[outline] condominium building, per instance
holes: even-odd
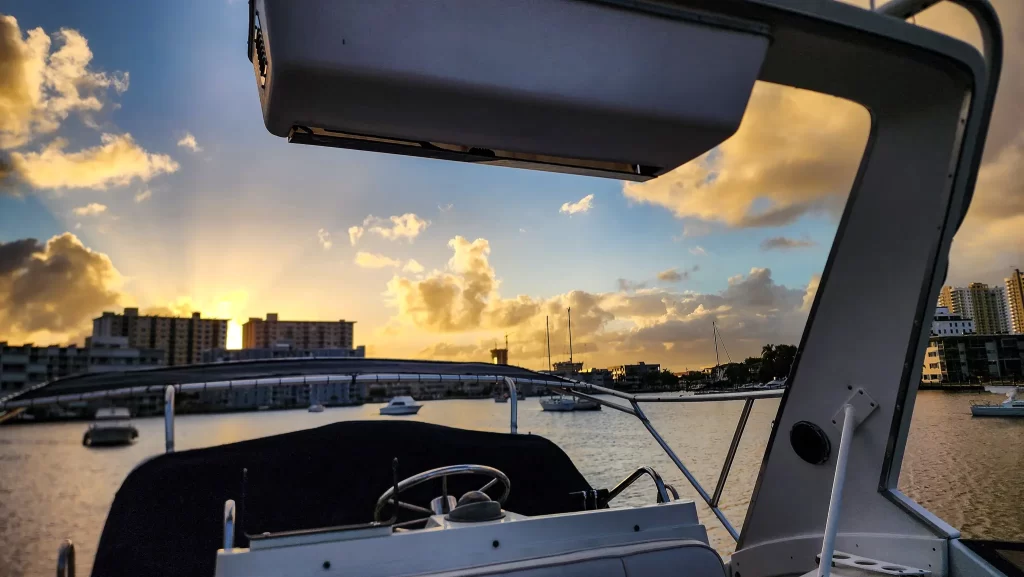
[[[1005,289],[1001,287],[989,287],[986,283],[971,283],[966,287],[943,287],[938,300],[938,306],[948,308],[951,313],[974,321],[975,332],[979,334],[1007,334],[1009,330],[1007,315]]]
[[[1024,334],[1024,273],[1017,269],[1015,269],[1009,278],[1004,279],[1005,283],[1005,288],[1007,312],[1007,322],[1010,334]]]
[[[613,378],[618,388],[625,389],[633,389],[641,387],[644,377],[649,374],[658,374],[662,371],[660,364],[648,364],[644,362],[640,362],[632,365],[623,365],[610,368]]]
[[[1024,374],[1024,335],[978,335],[939,335],[931,337],[925,355],[921,380],[925,383],[941,383],[946,382],[959,383],[1011,379],[1020,379]]]
[[[81,373],[109,372],[155,368],[162,364],[163,354],[160,350],[131,348],[126,337],[88,337],[84,348],[76,345],[35,347],[31,344],[10,345],[6,342],[0,342],[0,397],[19,391],[29,386]]]
[[[210,363],[263,360],[269,359],[320,358],[365,358],[365,346],[360,346],[350,349],[333,348],[315,349],[301,349],[286,345],[269,348],[228,350],[222,349],[215,349],[202,353],[202,363]]]
[[[128,338],[129,347],[163,350],[163,364],[173,366],[200,363],[203,352],[217,348],[226,349],[228,320],[224,319],[203,319],[198,311],[189,317],[169,317],[139,314],[138,308],[125,308],[123,315],[105,311],[102,316],[93,320],[93,337],[119,336]]]
[[[243,326],[243,348],[273,348],[280,345],[289,345],[298,349],[322,349],[329,348],[352,349],[354,338],[354,321],[280,321],[276,313],[267,313],[266,319],[250,318]]]

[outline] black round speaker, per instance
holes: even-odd
[[[829,460],[831,449],[829,438],[821,428],[815,424],[808,421],[801,421],[794,424],[790,432],[790,441],[794,450],[799,457],[810,464],[817,465],[823,464]]]

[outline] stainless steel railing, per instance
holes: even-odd
[[[785,391],[781,389],[718,394],[663,396],[637,395],[582,382],[574,382],[569,385],[544,385],[559,393],[591,400],[609,408],[633,415],[642,423],[711,510],[734,540],[738,541],[739,533],[718,506],[754,401],[760,399],[780,398]],[[655,428],[641,408],[640,403],[690,403],[736,401],[744,400],[744,406],[739,417],[728,452],[713,493],[709,494]],[[630,406],[594,396],[594,394],[608,395],[628,402]]]
[[[73,543],[70,539],[65,539],[61,544],[58,551],[58,557],[56,573],[57,577],[75,577],[75,549]]]

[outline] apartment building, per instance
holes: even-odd
[[[969,334],[975,333],[974,321],[953,313],[946,307],[938,307],[933,318],[931,329],[931,335],[946,335]]]
[[[618,388],[625,389],[633,389],[641,387],[645,376],[652,373],[657,375],[661,373],[661,368],[660,364],[648,364],[644,362],[630,365],[623,365],[611,368],[613,378]]]
[[[1017,269],[1015,269],[1009,278],[1004,279],[1005,285],[1006,302],[1009,332],[1012,334],[1024,334],[1024,273]]]
[[[151,315],[140,315],[138,308],[125,308],[123,315],[105,311],[100,317],[93,320],[93,337],[109,337],[113,336],[126,337],[130,347],[163,350],[163,364],[173,366],[200,363],[203,352],[215,349],[226,349],[228,320],[224,319],[203,319],[198,311],[189,317],[171,317]]]
[[[956,287],[946,286],[941,290],[937,306],[948,308],[951,313],[974,321],[974,329],[977,334],[1008,334],[1010,330],[1006,302],[1006,291],[1004,287],[991,287],[984,283],[971,283],[966,287]]]
[[[76,345],[35,347],[31,344],[10,345],[6,342],[0,342],[0,398],[33,385],[81,373],[111,372],[155,368],[162,365],[163,351],[151,349],[141,349],[130,347],[126,337],[88,337],[84,348]]]
[[[280,345],[289,345],[298,349],[323,349],[328,348],[353,349],[355,321],[281,321],[276,313],[267,313],[266,319],[250,318],[243,326],[243,349],[252,349],[274,348]]]
[[[921,380],[925,383],[939,383],[946,382],[959,383],[1009,379],[1020,379],[1024,374],[1024,335],[978,335],[939,335],[931,337],[925,355]]]

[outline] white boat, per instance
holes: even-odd
[[[543,411],[554,412],[588,411],[601,410],[601,404],[591,400],[573,396],[565,395],[553,395],[548,397],[544,397],[539,400]]]
[[[608,396],[616,411],[636,418],[713,515],[700,520],[697,507],[643,463],[614,487],[594,487],[556,444],[538,435],[517,435],[517,401],[510,400],[510,433],[482,432],[397,420],[352,421],[228,445],[151,457],[132,471],[116,494],[96,550],[92,574],[158,577],[268,577],[282,575],[521,577],[540,575],[734,577],[995,576],[1020,574],[1019,555],[997,556],[998,543],[971,539],[899,491],[898,482],[920,375],[907,364],[925,356],[921,311],[934,310],[954,233],[970,205],[1002,67],[1002,28],[988,1],[961,0],[977,23],[985,55],[970,45],[908,21],[936,0],[893,0],[872,11],[834,0],[595,2],[560,0],[535,2],[252,0],[249,4],[248,51],[266,129],[289,142],[475,163],[644,181],[665,174],[717,147],[737,130],[756,81],[818,93],[860,105],[870,117],[870,134],[814,298],[787,389],[686,396],[642,396],[507,366],[498,377],[492,366],[353,358],[328,376],[357,383],[448,381],[479,386],[504,377],[536,386]],[[721,470],[716,486],[705,488],[690,470],[695,455],[677,454],[643,410],[653,403],[729,402],[745,401],[723,463],[700,462],[700,471]],[[720,503],[753,403],[770,398],[775,412],[767,445],[742,519]],[[172,366],[146,377],[166,387],[168,448],[173,448],[173,391],[298,384],[309,376],[272,374],[237,382]],[[75,401],[91,393],[57,383],[4,403],[1,409]],[[643,476],[656,487],[645,505],[623,507],[616,497]],[[737,544],[727,563],[711,547],[704,521],[718,524]],[[59,551],[57,574],[68,575],[74,547],[69,539]],[[245,524],[236,531],[235,498],[242,503]],[[878,306],[878,284],[885,281],[885,306]],[[103,394],[133,394],[124,384]]]
[[[417,414],[423,405],[417,402],[410,396],[399,396],[391,399],[386,406],[379,408],[379,415],[413,415]]]
[[[973,416],[1007,417],[1024,417],[1024,398],[1017,398],[1024,393],[1024,388],[1020,387],[1012,387],[1006,393],[1006,398],[1003,402],[998,404],[988,403],[972,403],[971,408],[971,412]]]
[[[131,444],[138,436],[138,431],[132,423],[129,409],[121,407],[112,407],[110,408],[101,408],[96,411],[94,422],[90,424],[83,436],[82,444],[86,446],[114,446]]]
[[[325,408],[324,405],[317,403],[308,406],[308,412],[313,413],[319,413],[324,412]]]

